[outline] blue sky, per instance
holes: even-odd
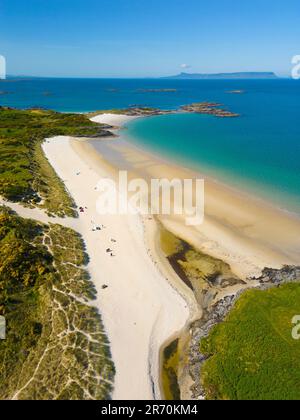
[[[196,72],[244,71],[274,71],[281,75],[290,74],[292,56],[300,53],[300,0],[241,0],[100,0],[0,0],[0,53],[7,57],[8,73],[13,74],[55,76],[106,77],[144,77],[170,75],[181,71]],[[189,65],[186,69],[181,69],[183,64]]]

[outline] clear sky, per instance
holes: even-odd
[[[275,71],[282,76],[290,73],[292,56],[300,53],[300,0],[294,0],[96,0],[0,0],[0,54],[7,56],[8,74],[51,76],[112,77],[142,77],[170,75],[180,72]]]

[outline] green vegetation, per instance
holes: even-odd
[[[7,326],[7,340],[0,340],[0,399],[32,399],[36,400],[51,399],[109,399],[115,371],[110,357],[109,344],[104,333],[101,318],[91,301],[95,296],[95,290],[84,267],[88,260],[84,250],[83,242],[79,235],[71,230],[58,225],[45,225],[29,220],[22,219],[6,208],[0,206],[0,315],[6,316]]]
[[[179,340],[177,339],[164,348],[163,353],[162,378],[162,385],[164,393],[165,400],[180,400],[180,390],[177,379],[179,360],[179,353],[178,348]]]
[[[47,138],[59,135],[82,136],[101,135],[101,129],[98,124],[91,122],[85,115],[75,114],[64,114],[36,109],[24,111],[4,108],[0,108],[0,151],[1,155],[0,168],[0,195],[9,201],[22,202],[28,205],[38,205],[46,209],[49,214],[61,216],[76,216],[73,201],[67,193],[63,184],[48,162],[41,149],[41,143]]]
[[[201,352],[209,357],[202,367],[201,378],[208,399],[237,400],[300,400],[300,348],[299,341],[294,340],[291,333],[292,329],[291,319],[299,313],[300,291],[300,285],[296,283],[284,285],[264,291],[256,290],[249,290],[243,294],[223,323],[214,327],[208,337],[201,342]]]

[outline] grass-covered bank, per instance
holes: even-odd
[[[7,322],[7,340],[0,340],[0,399],[93,399],[106,399],[110,397],[114,375],[114,368],[111,360],[108,341],[105,335],[100,316],[91,303],[95,295],[94,288],[84,267],[88,261],[81,238],[72,230],[56,225],[45,225],[32,221],[22,219],[6,208],[0,207],[0,315],[5,315]]]
[[[300,400],[300,348],[299,341],[292,339],[292,318],[299,313],[300,305],[300,284],[292,283],[265,290],[249,290],[242,295],[224,321],[214,327],[208,337],[201,341],[200,350],[208,359],[204,364],[201,370],[201,378],[207,399],[254,400]]]
[[[37,109],[33,110],[17,110],[0,107],[0,152],[1,156],[0,167],[0,195],[10,201],[42,206],[48,213],[60,216],[75,216],[76,212],[73,201],[66,191],[62,181],[58,178],[41,150],[41,143],[47,138],[60,135],[73,136],[90,136],[103,134],[99,125],[90,121],[87,116],[79,114],[65,114]]]

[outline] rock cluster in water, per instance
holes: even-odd
[[[189,105],[181,107],[182,110],[186,112],[203,114],[217,116],[215,117],[226,118],[235,118],[240,116],[240,114],[234,113],[230,111],[226,110],[222,108],[222,104],[216,103],[206,102],[202,102],[200,103],[196,103]]]
[[[117,110],[117,112],[123,115],[132,116],[152,116],[172,114],[185,113],[196,113],[200,114],[211,115],[222,118],[232,118],[239,117],[241,114],[234,113],[228,110],[224,109],[222,104],[217,103],[213,102],[200,102],[182,106],[178,109],[174,110],[164,110],[156,108],[141,106],[137,105],[133,105],[128,108],[121,110]],[[104,111],[90,113],[90,116],[94,116]]]

